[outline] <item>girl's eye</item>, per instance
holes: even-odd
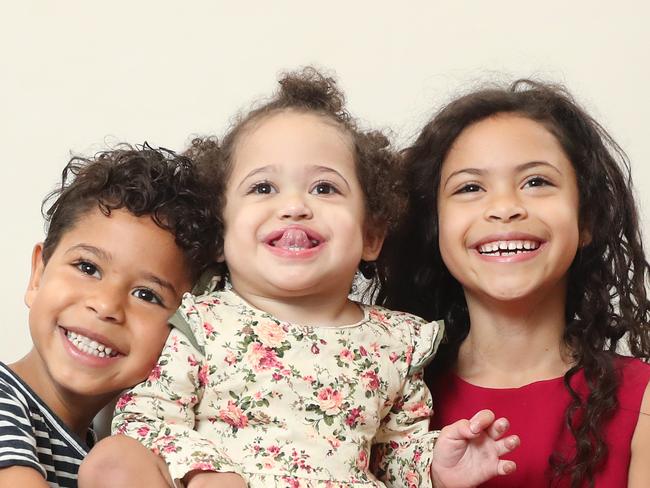
[[[318,195],[327,195],[336,193],[340,193],[336,187],[336,186],[331,183],[327,182],[318,182],[312,189],[310,193]]]
[[[138,288],[133,291],[132,295],[141,300],[152,303],[158,305],[163,305],[163,301],[157,294],[150,289],[146,288]]]
[[[470,193],[477,192],[481,190],[481,187],[477,184],[473,183],[469,183],[464,185],[454,193],[460,194],[465,193]]]
[[[75,266],[83,273],[87,275],[92,276],[99,278],[100,274],[98,268],[93,263],[86,261],[81,261],[76,263],[75,262]]]
[[[539,176],[535,176],[531,178],[530,178],[525,182],[524,187],[535,187],[548,186],[552,184],[545,178],[540,176]]]
[[[270,194],[276,192],[272,184],[268,182],[260,182],[251,186],[248,192],[250,194]]]

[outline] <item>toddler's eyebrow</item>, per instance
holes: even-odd
[[[339,172],[333,168],[327,166],[319,165],[315,165],[311,167],[315,170],[316,173],[331,173],[337,176],[344,182],[348,189],[349,191],[350,187],[349,184],[345,177]]]
[[[244,182],[248,180],[251,177],[256,175],[260,173],[271,172],[275,172],[275,166],[273,165],[266,165],[252,170],[241,180],[237,188],[240,188]]]

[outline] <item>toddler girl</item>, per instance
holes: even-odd
[[[348,297],[358,267],[370,276],[387,228],[396,221],[403,206],[393,155],[383,134],[360,131],[343,108],[343,100],[333,81],[310,69],[282,78],[280,94],[242,119],[225,138],[220,148],[211,140],[196,142],[191,152],[201,163],[213,159],[225,230],[221,245],[222,281],[213,282],[213,290],[197,298],[186,294],[179,315],[188,324],[197,347],[176,330],[171,334],[159,362],[149,379],[120,399],[113,430],[133,436],[164,459],[167,467],[141,462],[138,448],[121,437],[109,441],[119,446],[121,469],[133,485],[162,486],[181,480],[188,486],[235,486],[236,481],[223,473],[237,473],[252,486],[333,487],[428,486],[434,432],[428,432],[431,398],[422,378],[422,369],[440,343],[440,325],[407,314],[352,302]],[[514,469],[511,463],[500,463],[497,457],[517,445],[516,437],[500,438],[508,424],[483,412],[472,422],[464,421],[449,430],[447,442],[464,444],[442,460],[465,467],[463,455],[489,447],[482,467],[489,476]],[[97,462],[103,481],[108,482],[106,463]]]
[[[487,89],[456,99],[436,115],[405,154],[411,207],[398,239],[388,244],[392,255],[381,296],[384,305],[445,320],[448,340],[426,375],[438,403],[432,427],[437,428],[466,415],[477,404],[506,416],[526,447],[511,454],[519,469],[512,476],[488,482],[484,486],[514,487],[581,486],[650,486],[650,365],[649,303],[647,296],[648,265],[642,246],[626,156],[600,125],[587,115],[561,87],[523,80],[506,89]],[[616,354],[622,350],[633,358]]]

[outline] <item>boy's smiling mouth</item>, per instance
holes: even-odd
[[[486,242],[476,246],[476,250],[482,255],[491,256],[508,256],[535,251],[541,246],[541,241],[527,239],[525,240],[497,240]]]
[[[115,348],[97,340],[79,333],[63,328],[62,328],[66,338],[76,349],[85,354],[99,358],[114,358],[122,354]]]

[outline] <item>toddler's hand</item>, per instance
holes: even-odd
[[[224,473],[207,471],[194,471],[185,476],[185,485],[188,488],[247,488],[247,484],[242,477],[235,473],[228,472]]]
[[[486,481],[497,475],[506,475],[515,471],[516,467],[514,461],[500,460],[501,456],[514,450],[520,443],[518,436],[513,435],[502,438],[509,427],[508,419],[502,418],[496,420],[493,412],[489,410],[481,410],[470,420],[463,419],[443,428],[434,448],[431,472],[435,488],[470,488]]]

